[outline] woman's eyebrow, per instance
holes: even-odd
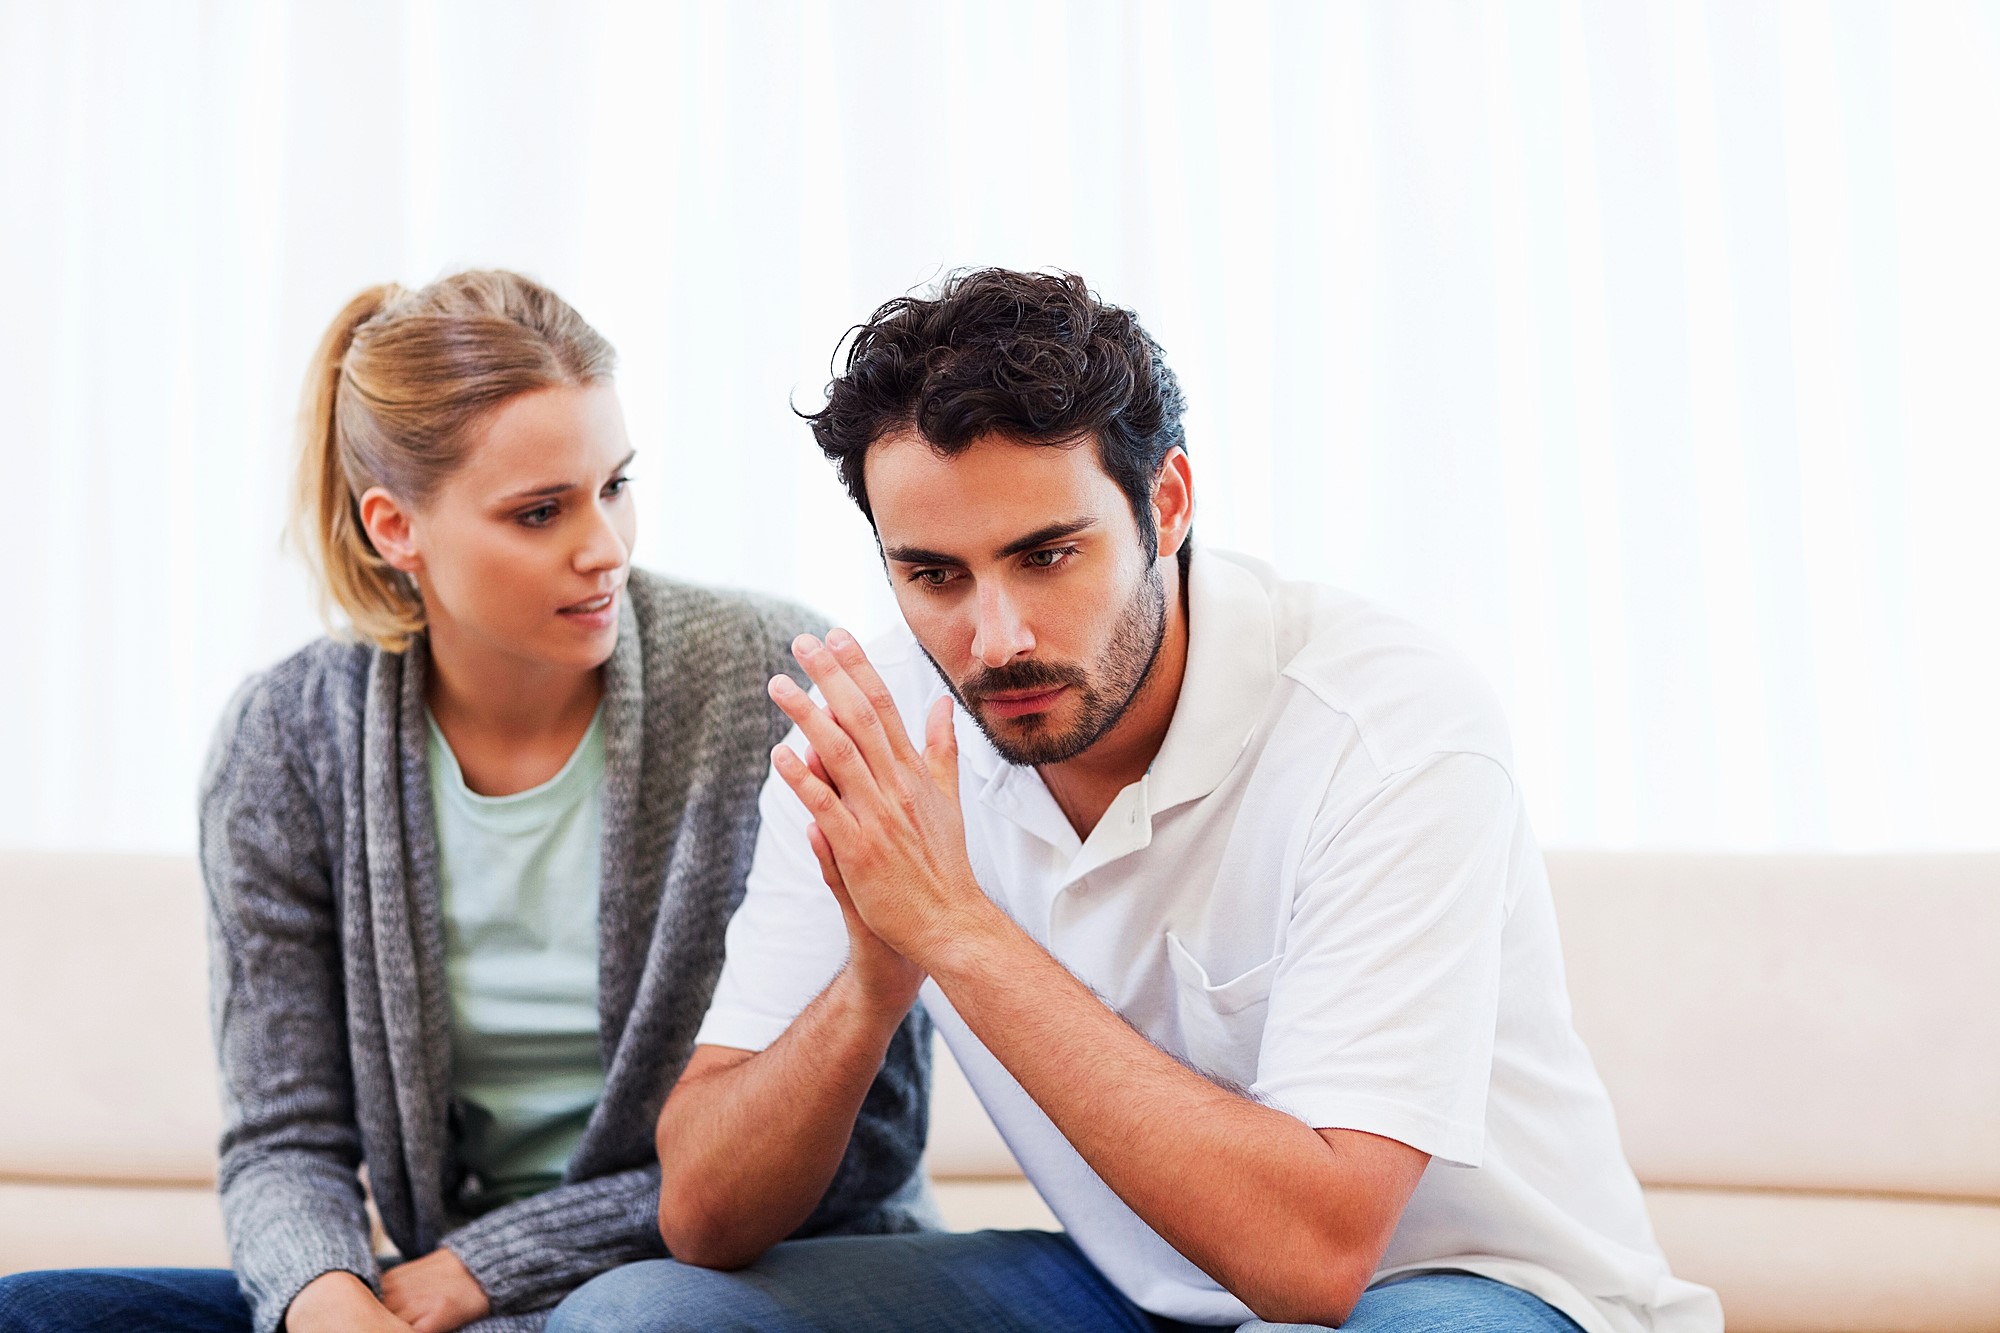
[[[559,482],[513,493],[503,498],[502,503],[511,503],[519,500],[555,497],[577,488],[580,483],[568,482]],[[628,467],[636,456],[636,449],[630,452],[611,470],[614,475]]]

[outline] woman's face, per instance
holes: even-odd
[[[422,508],[404,509],[378,487],[362,498],[363,515],[378,548],[392,564],[417,578],[434,647],[495,661],[514,658],[521,666],[593,669],[613,651],[637,522],[625,472],[633,457],[617,395],[609,382],[538,390],[509,399],[475,427],[463,461]],[[370,518],[370,499],[378,496],[376,517]]]

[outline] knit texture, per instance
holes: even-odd
[[[686,1062],[723,961],[724,930],[744,891],[769,751],[790,726],[764,693],[770,675],[791,672],[790,640],[825,625],[803,609],[771,599],[707,590],[634,569],[622,604],[619,641],[603,672],[605,733],[599,1019],[607,1086],[558,1187],[473,1218],[458,1204],[467,1182],[453,1149],[450,1022],[424,718],[425,641],[394,655],[369,645],[320,640],[243,685],[224,712],[201,785],[200,856],[210,904],[212,1014],[225,1106],[218,1186],[234,1264],[260,1333],[275,1330],[294,1295],[317,1275],[342,1269],[378,1285],[360,1169],[397,1251],[411,1258],[448,1245],[487,1291],[495,1317],[469,1327],[479,1333],[539,1329],[545,1309],[588,1278],[621,1262],[665,1255],[657,1230],[659,1174],[652,1133],[666,1094]],[[829,1192],[799,1234],[917,1230],[922,1218],[894,1196],[916,1170],[927,1128],[929,1026],[919,1006],[896,1034]]]

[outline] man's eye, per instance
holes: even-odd
[[[1028,553],[1025,559],[1030,566],[1039,569],[1052,569],[1062,564],[1077,550],[1075,546],[1039,550]]]
[[[942,588],[949,580],[951,572],[941,569],[926,569],[916,571],[910,576],[912,581],[928,588]]]

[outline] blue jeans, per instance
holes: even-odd
[[[162,1269],[79,1269],[20,1273],[0,1278],[0,1333],[251,1333],[251,1313],[230,1270]]]
[[[1127,1300],[1064,1235],[1037,1231],[834,1237],[785,1242],[743,1271],[717,1272],[663,1260],[634,1263],[602,1275],[572,1293],[554,1312],[546,1333],[853,1333],[1172,1333],[1197,1327],[1147,1314]],[[1511,1286],[1465,1274],[1435,1272],[1384,1284],[1366,1292],[1342,1329],[1347,1333],[1578,1333],[1575,1323],[1537,1298]],[[1308,1328],[1254,1321],[1239,1326],[1246,1333]]]

